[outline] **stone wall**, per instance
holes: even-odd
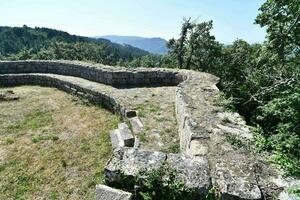
[[[80,62],[66,61],[52,61],[35,60],[31,61],[0,61],[0,85],[5,86],[11,86],[24,85],[28,84],[55,87],[69,93],[73,93],[94,102],[102,105],[112,111],[120,113],[124,116],[126,109],[116,99],[108,94],[102,93],[98,91],[94,91],[88,88],[68,82],[51,75],[51,74],[62,75],[84,78],[84,79],[120,88],[127,87],[162,86],[178,86],[176,92],[176,100],[177,118],[179,126],[180,144],[182,152],[186,152],[190,148],[190,143],[194,134],[191,125],[191,118],[186,101],[189,95],[184,93],[184,90],[191,88],[194,81],[199,82],[202,77],[199,77],[199,73],[185,70],[179,70],[151,68],[145,68],[131,69]],[[201,82],[209,83],[214,86],[219,80],[212,75],[201,73],[206,78]]]
[[[113,112],[117,112],[123,114],[125,113],[125,108],[121,106],[117,100],[109,95],[92,89],[86,88],[80,85],[75,84],[58,78],[57,76],[53,76],[44,74],[9,74],[1,75],[0,73],[0,86],[10,87],[14,86],[27,85],[36,85],[49,87],[53,87],[86,99],[97,104],[101,105],[109,110]]]
[[[124,68],[120,68],[106,66],[98,64],[89,64],[81,62],[59,61],[0,61],[0,74],[32,73],[47,73],[56,74],[79,77],[92,81],[114,86],[115,87],[121,87],[152,86],[156,85],[161,86],[173,86],[177,85],[185,79],[182,75],[177,72],[173,70],[159,69],[149,69],[129,70]]]

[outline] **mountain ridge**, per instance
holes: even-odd
[[[125,44],[129,45],[142,49],[151,53],[165,55],[163,54],[167,54],[168,51],[167,46],[167,40],[164,39],[160,37],[149,37],[133,36],[113,35],[105,35],[101,36],[95,36],[94,38],[100,39],[99,38],[110,40],[112,42],[120,44]]]

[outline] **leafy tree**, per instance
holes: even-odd
[[[211,71],[217,64],[218,59],[221,54],[221,46],[210,33],[213,26],[212,21],[205,22],[199,23],[193,22],[189,19],[184,19],[180,36],[181,37],[177,40],[173,38],[168,42],[168,46],[170,50],[169,55],[170,56],[177,59],[177,63],[179,68],[192,69],[204,71]]]
[[[282,65],[284,65],[286,60],[285,59],[287,54],[291,54],[292,52],[299,51],[300,45],[300,8],[298,0],[268,0],[259,8],[260,12],[256,19],[256,23],[260,24],[262,27],[266,27],[268,40],[267,42],[270,49],[278,55]]]

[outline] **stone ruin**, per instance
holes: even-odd
[[[177,170],[179,179],[183,180],[188,188],[197,190],[200,198],[206,196],[210,189],[214,188],[220,195],[222,199],[241,199],[245,200],[268,199],[297,199],[287,193],[287,188],[299,182],[290,178],[283,178],[282,172],[275,167],[267,163],[267,159],[263,156],[255,154],[248,149],[237,149],[227,140],[228,136],[247,142],[253,138],[249,129],[242,118],[236,113],[225,112],[225,109],[215,103],[220,92],[216,86],[218,78],[210,74],[186,70],[168,69],[156,69],[142,68],[132,69],[104,66],[105,65],[68,61],[40,61],[0,61],[0,85],[7,87],[23,85],[37,85],[57,88],[64,91],[87,99],[92,102],[99,104],[113,112],[118,113],[129,123],[131,128],[125,123],[121,123],[118,128],[110,133],[114,153],[105,168],[105,175],[107,180],[113,182],[119,180],[120,173],[126,176],[134,176],[142,170],[156,169],[166,163]],[[180,154],[174,154],[148,150],[139,148],[139,134],[143,129],[143,124],[139,118],[139,113],[127,106],[119,89],[131,87],[152,87],[156,86],[176,86],[175,102],[176,108],[177,127],[180,139]],[[110,188],[99,184],[96,189],[96,199],[131,199],[131,194]]]

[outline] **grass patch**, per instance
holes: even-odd
[[[159,111],[160,111],[160,107],[157,105],[153,104],[149,102],[144,103],[146,104],[139,104],[135,106],[134,110],[138,110],[138,116],[141,117],[145,117],[151,113],[155,113]]]
[[[31,130],[36,130],[40,128],[51,124],[52,123],[53,123],[52,115],[51,111],[45,111],[35,110],[27,114],[26,114],[24,118],[20,121],[10,125],[6,128],[10,131],[15,131],[24,130],[22,131]]]
[[[11,137],[6,137],[5,140],[5,144],[8,145],[13,144],[14,143],[14,139]]]
[[[147,140],[146,132],[144,131],[142,131],[139,135],[140,141],[142,142],[146,142]]]
[[[14,92],[16,89],[21,96],[20,100],[13,103],[5,103],[0,104],[0,109],[2,113],[0,117],[0,140],[5,141],[0,145],[0,149],[6,145],[10,145],[4,162],[0,164],[0,199],[93,199],[95,198],[95,185],[103,182],[103,171],[105,164],[111,154],[111,146],[108,132],[117,127],[119,120],[119,116],[113,114],[99,107],[86,104],[81,102],[77,102],[73,97],[55,89],[37,87],[25,86],[13,88]],[[7,126],[7,122],[11,123]]]
[[[31,139],[33,143],[36,143],[42,141],[50,140],[55,141],[59,139],[59,137],[55,135],[35,135],[37,136],[33,136]]]

